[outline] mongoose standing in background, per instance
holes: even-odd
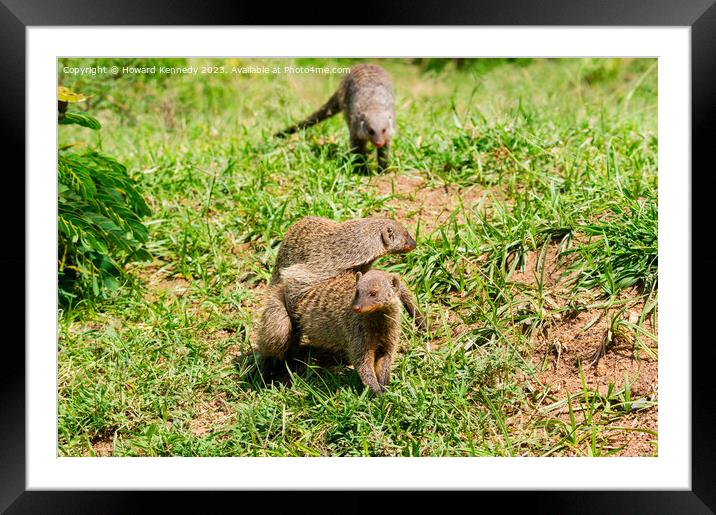
[[[284,359],[286,353],[300,341],[301,326],[293,319],[291,292],[286,291],[280,281],[280,271],[292,265],[303,264],[309,270],[314,281],[326,279],[346,271],[367,272],[375,260],[387,254],[411,252],[417,244],[402,225],[393,220],[382,218],[365,218],[346,221],[341,223],[322,217],[309,216],[301,219],[289,228],[279,249],[271,280],[265,294],[264,303],[257,335],[257,345],[262,358],[273,357]],[[418,328],[423,330],[425,323],[412,293],[401,280],[399,297],[409,314],[413,317]]]
[[[316,282],[315,276],[303,265],[295,265],[281,270],[281,281],[288,296],[294,302],[291,306],[307,344],[345,354],[358,373],[362,382],[377,394],[382,393],[389,381],[394,353],[399,342],[401,305],[400,296],[400,278],[396,275],[377,270],[370,270],[364,274],[360,272],[344,272],[336,276]]]
[[[276,136],[282,137],[318,123],[342,111],[349,129],[351,150],[361,156],[364,169],[367,153],[366,146],[370,141],[377,150],[377,157],[380,169],[384,170],[388,166],[390,145],[395,132],[395,111],[393,91],[389,75],[382,67],[372,64],[361,64],[352,68],[350,72],[341,82],[338,89],[322,107],[304,120],[276,134]]]

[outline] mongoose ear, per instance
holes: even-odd
[[[392,243],[393,238],[392,233],[388,228],[383,228],[381,232],[382,241],[383,241],[385,247],[389,247]]]
[[[357,284],[360,280],[363,274],[361,272],[357,272],[356,275],[356,282]]]
[[[398,289],[400,284],[400,280],[398,276],[394,275],[393,275],[391,279],[391,283],[393,287],[393,288]]]

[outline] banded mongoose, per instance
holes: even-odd
[[[377,158],[380,169],[385,170],[389,162],[389,150],[395,131],[395,111],[393,91],[389,75],[383,68],[374,64],[361,64],[353,67],[348,75],[343,78],[338,89],[323,106],[304,120],[276,134],[279,137],[284,137],[297,131],[318,123],[338,113],[343,112],[349,131],[351,151],[361,156],[361,168],[365,169],[366,147],[369,142],[377,149]]]
[[[315,216],[306,216],[295,223],[288,229],[279,248],[270,284],[276,284],[281,269],[296,264],[303,263],[316,275],[323,278],[330,277],[344,270],[367,271],[375,260],[388,254],[406,253],[415,249],[416,243],[403,225],[392,219],[373,217],[356,219],[339,222],[327,218]]]
[[[308,216],[301,219],[289,228],[279,248],[272,276],[269,284],[276,284],[280,269],[297,264],[304,264],[314,275],[317,279],[327,278],[348,270],[365,272],[370,269],[374,261],[388,254],[398,254],[410,252],[416,248],[416,243],[405,227],[397,221],[385,218],[370,217],[338,222],[322,217]],[[424,326],[424,320],[418,309],[414,295],[401,280],[401,300],[406,310],[421,330]]]
[[[301,219],[289,228],[279,249],[271,280],[264,296],[263,308],[257,334],[257,346],[262,357],[278,357],[282,359],[291,348],[296,346],[300,340],[300,325],[293,321],[291,311],[288,307],[292,304],[290,293],[285,291],[280,281],[280,270],[296,264],[303,264],[312,274],[312,278],[316,281],[337,275],[345,271],[367,272],[375,260],[387,254],[411,252],[417,244],[401,224],[393,220],[382,218],[361,218],[340,223],[323,217],[308,216]],[[400,299],[418,328],[423,330],[425,323],[413,294],[401,280],[400,285]]]
[[[288,297],[295,299],[295,305],[291,306],[306,342],[310,345],[346,355],[358,373],[362,382],[377,394],[382,393],[389,381],[394,354],[399,342],[401,305],[400,296],[400,278],[396,275],[378,270],[370,270],[365,273],[349,271],[317,282],[315,276],[303,265],[295,265],[281,270],[281,279]]]

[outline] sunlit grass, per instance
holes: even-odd
[[[321,76],[217,75],[156,80],[59,77],[75,90],[95,95],[88,108],[103,122],[98,135],[69,127],[60,138],[99,148],[120,160],[139,183],[153,214],[147,222],[152,263],[131,265],[129,282],[103,300],[82,301],[59,314],[59,454],[90,455],[96,442],[105,442],[118,456],[303,456],[320,455],[419,456],[608,455],[616,452],[608,443],[623,417],[656,402],[631,398],[627,387],[600,394],[588,386],[550,402],[535,376],[530,339],[558,313],[539,279],[535,286],[515,288],[509,274],[525,267],[527,255],[558,244],[574,278],[565,294],[576,309],[586,309],[587,302],[617,302],[624,287],[640,286],[649,312],[656,303],[657,148],[655,60],[550,60],[429,70],[404,60],[385,62],[396,90],[398,125],[390,173],[423,178],[425,189],[456,185],[458,197],[470,187],[484,190],[484,199],[458,202],[450,217],[434,228],[423,212],[401,221],[417,235],[418,248],[408,255],[381,259],[374,265],[402,274],[432,319],[429,336],[418,336],[406,318],[402,334],[404,353],[397,357],[387,395],[374,399],[349,366],[312,361],[289,372],[289,381],[266,384],[257,369],[250,341],[260,307],[260,296],[286,228],[309,213],[342,220],[384,212],[402,201],[368,186],[375,177],[353,173],[343,120],[339,116],[288,140],[274,140],[269,135],[326,101],[340,78]],[[635,335],[635,348],[652,356],[654,340],[640,317],[637,322],[614,321],[615,328]],[[569,420],[552,416],[560,408],[568,408]]]

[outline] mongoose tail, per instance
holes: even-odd
[[[282,138],[318,123],[333,116],[341,111],[340,99],[339,97],[340,91],[336,91],[331,97],[323,106],[304,120],[275,134],[274,137]]]

